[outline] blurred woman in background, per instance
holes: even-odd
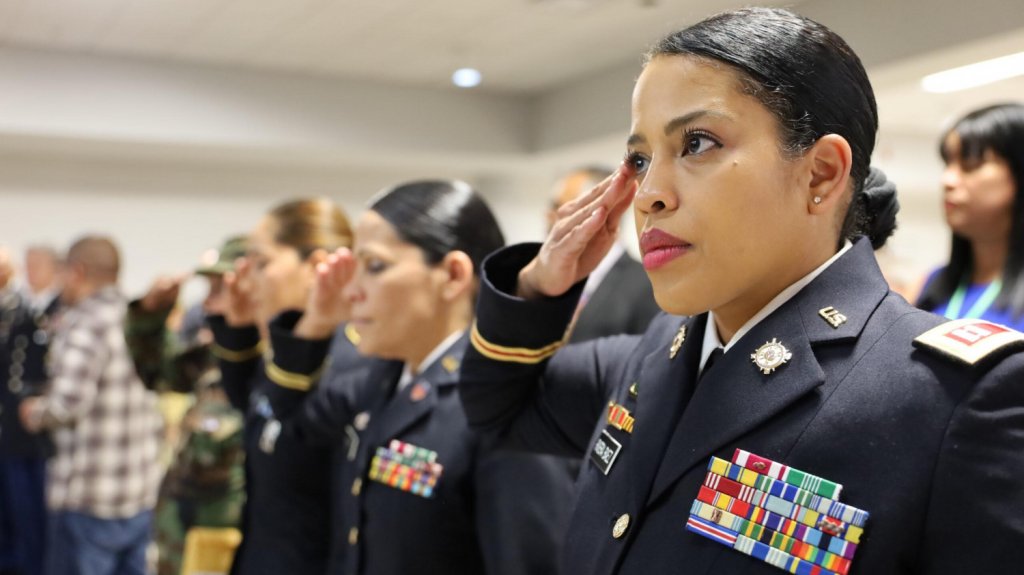
[[[1024,174],[1024,104],[1001,104],[973,111],[958,121],[941,139],[940,152],[946,166],[942,178],[946,219],[952,231],[952,244],[949,263],[929,277],[918,302],[918,306],[953,319],[966,318],[981,318],[1021,330],[1024,325],[1024,202],[1019,201]]]

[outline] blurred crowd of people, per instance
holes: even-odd
[[[226,235],[215,260],[155,280],[147,293],[130,300],[117,286],[123,259],[112,237],[85,235],[64,251],[35,244],[25,251],[21,274],[10,251],[0,250],[0,575],[215,572],[228,569],[237,574],[554,574],[574,508],[574,483],[586,450],[567,430],[547,455],[505,449],[466,418],[457,387],[464,357],[470,346],[485,354],[488,344],[475,327],[484,259],[506,244],[496,218],[481,195],[463,182],[426,180],[400,183],[375,195],[353,221],[330,199],[299,199],[276,205],[244,235]],[[1017,202],[1024,176],[1024,105],[1006,104],[974,111],[957,122],[937,144],[946,169],[936,177],[953,243],[948,263],[928,275],[916,305],[951,319],[979,318],[1018,330],[1024,329],[1024,202]],[[564,340],[572,343],[643,332],[660,310],[644,268],[617,242],[591,266]],[[549,241],[564,231],[566,218],[615,177],[611,170],[585,166],[559,180],[550,204]],[[208,292],[203,301],[181,308],[180,287],[190,274],[205,278]],[[549,356],[527,348],[495,346],[493,355],[535,364]],[[594,421],[545,421],[516,425],[581,429],[588,438]],[[487,276],[494,289],[515,292],[517,276]]]

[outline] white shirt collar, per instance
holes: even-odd
[[[410,368],[408,363],[404,365],[402,374],[399,380],[397,389],[400,391],[409,385],[415,378],[417,374],[421,374],[435,362],[449,348],[464,334],[464,330],[458,330],[448,336],[437,346],[433,350],[421,363],[415,373]]]
[[[714,313],[709,310],[704,334],[698,373],[702,371],[710,355],[716,348],[724,346],[724,352],[728,352],[732,346],[759,323],[793,297],[822,273],[854,245],[847,240],[842,248],[833,256],[814,270],[789,286],[782,291],[743,325],[734,335],[728,343],[723,344],[720,339],[715,324]]]
[[[593,294],[615,264],[626,250],[619,242],[615,242],[609,251],[595,269],[590,274],[585,284],[581,299],[586,300]]]

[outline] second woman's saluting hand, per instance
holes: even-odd
[[[355,273],[356,263],[352,250],[342,246],[315,267],[316,277],[311,287],[304,315],[295,327],[295,335],[308,339],[320,339],[328,337],[343,323],[349,319],[350,305],[343,295],[343,290]]]
[[[542,297],[556,297],[565,293],[576,283],[590,274],[602,260],[616,240],[622,215],[630,205],[637,188],[632,169],[623,163],[614,173],[585,194],[559,208],[556,221],[536,257],[519,273],[517,295],[527,299]]]

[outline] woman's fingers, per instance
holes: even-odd
[[[621,168],[578,200],[588,199],[588,201],[579,203],[573,202],[567,203],[564,209],[575,204],[575,211],[566,211],[564,216],[553,227],[551,237],[557,241],[573,230],[582,222],[591,216],[597,208],[603,206],[610,213],[621,201],[623,188],[630,186],[628,175]]]

